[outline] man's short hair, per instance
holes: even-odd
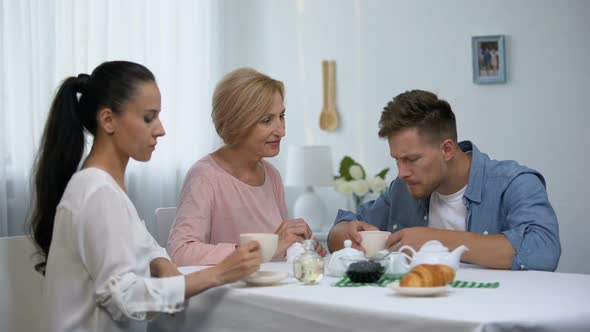
[[[426,138],[431,141],[440,141],[446,139],[451,139],[457,143],[457,133],[455,116],[448,102],[437,97],[434,93],[421,90],[411,90],[398,95],[384,107],[379,123],[379,137],[386,138],[396,134],[405,129],[416,128],[421,136]]]

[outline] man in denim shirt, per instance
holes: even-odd
[[[428,240],[439,240],[451,250],[463,244],[470,248],[462,256],[463,261],[498,269],[555,271],[561,252],[556,215],[548,199],[543,176],[538,172],[512,161],[502,161],[492,160],[469,141],[458,142],[455,117],[448,103],[428,91],[414,90],[397,95],[383,110],[379,124],[379,137],[388,138],[391,156],[397,161],[398,176],[379,198],[361,206],[357,214],[339,209],[334,225],[329,234],[329,246],[332,251],[342,248],[344,239],[352,239],[354,247],[361,249],[359,230],[386,230],[392,232],[387,241],[387,246],[392,250],[406,244],[418,249]]]

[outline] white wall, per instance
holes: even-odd
[[[590,184],[586,171],[590,161],[586,147],[588,140],[582,129],[590,122],[587,99],[590,89],[590,1],[553,1],[549,0],[497,1],[380,1],[328,0],[323,1],[225,0],[224,71],[245,65],[252,66],[286,83],[287,135],[282,148],[292,144],[319,144],[332,146],[335,165],[347,153],[362,162],[370,174],[392,164],[386,142],[377,138],[377,123],[383,106],[395,95],[409,89],[419,88],[433,91],[450,102],[457,116],[460,139],[472,139],[480,149],[496,159],[513,159],[539,170],[546,177],[550,198],[559,217],[563,250],[559,271],[590,273],[590,244],[585,235],[590,219],[585,211]],[[477,85],[472,83],[470,39],[472,35],[504,34],[507,38],[507,83],[499,85]],[[322,132],[318,126],[321,107],[321,59],[334,59],[337,63],[337,105],[342,127],[335,133]],[[328,188],[322,191],[329,201],[330,219],[344,202]],[[272,160],[283,172],[285,153]],[[288,188],[290,203],[299,189]]]

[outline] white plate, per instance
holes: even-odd
[[[265,271],[259,271],[243,279],[247,284],[256,285],[270,285],[275,284],[287,278],[288,274],[287,272]]]
[[[401,295],[408,296],[434,296],[446,294],[450,289],[449,285],[445,286],[435,287],[401,287],[398,280],[387,285],[391,289],[397,293]]]

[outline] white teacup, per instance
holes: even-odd
[[[278,235],[273,233],[244,233],[240,235],[240,245],[244,244],[251,241],[255,241],[259,242],[262,258],[263,263],[269,262],[273,257],[278,245]]]
[[[361,246],[365,249],[365,253],[366,257],[373,257],[377,253],[382,250],[386,249],[386,241],[389,236],[392,232],[384,231],[360,231],[359,233],[361,236]]]

